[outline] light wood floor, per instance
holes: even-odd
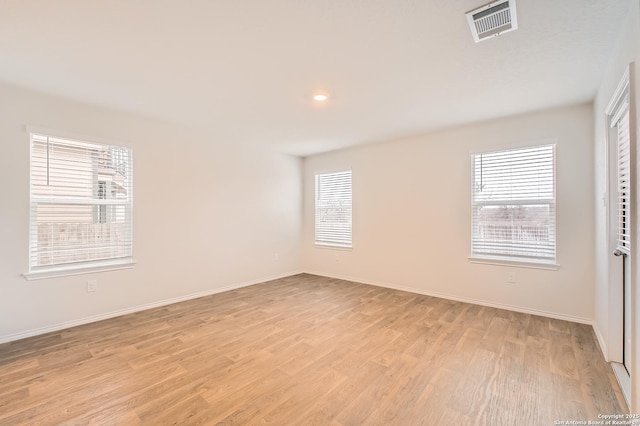
[[[598,415],[628,412],[612,372],[604,360],[589,326],[309,275],[300,275],[2,345],[0,345],[0,425],[41,424],[159,425],[167,424],[380,425],[553,425],[555,420],[596,420]]]

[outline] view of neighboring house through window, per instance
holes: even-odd
[[[30,243],[29,263],[31,272],[53,267],[73,268],[93,265],[97,262],[130,260],[132,253],[132,155],[130,150],[122,147],[103,145],[54,137],[40,134],[31,134]]]
[[[352,171],[344,171],[335,173],[315,174],[315,244],[319,245],[348,248],[352,247]]]
[[[523,148],[474,154],[472,158],[472,225],[471,254],[472,258],[482,258],[540,263],[556,263],[556,213],[555,182],[555,144]]]

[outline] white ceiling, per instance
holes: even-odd
[[[487,0],[134,0],[0,0],[0,77],[2,81],[110,107],[140,113],[208,129],[215,138],[231,143],[261,143],[290,154],[304,155],[430,131],[449,126],[562,105],[592,101],[631,0],[517,0],[519,30],[475,45],[464,14]],[[310,101],[312,93],[320,88],[332,94],[329,103],[319,106]]]

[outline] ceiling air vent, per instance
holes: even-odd
[[[517,29],[517,22],[515,0],[502,0],[490,3],[466,13],[467,19],[474,39],[476,43],[489,38]]]

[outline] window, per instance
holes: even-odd
[[[132,154],[128,148],[101,145],[38,134],[31,134],[30,234],[29,273],[37,273],[46,270],[72,270],[100,265],[130,262],[132,254]]]
[[[556,260],[555,167],[555,144],[477,154],[472,156],[472,224],[471,257],[513,261],[554,264]]]
[[[319,245],[352,248],[352,171],[345,171],[336,173],[316,174],[315,224],[315,244]]]
[[[627,85],[614,106],[610,120],[610,125],[616,136],[616,160],[617,168],[616,172],[617,194],[617,211],[616,248],[626,254],[630,254],[630,186],[631,182],[630,173],[630,147],[629,114],[628,87]]]

